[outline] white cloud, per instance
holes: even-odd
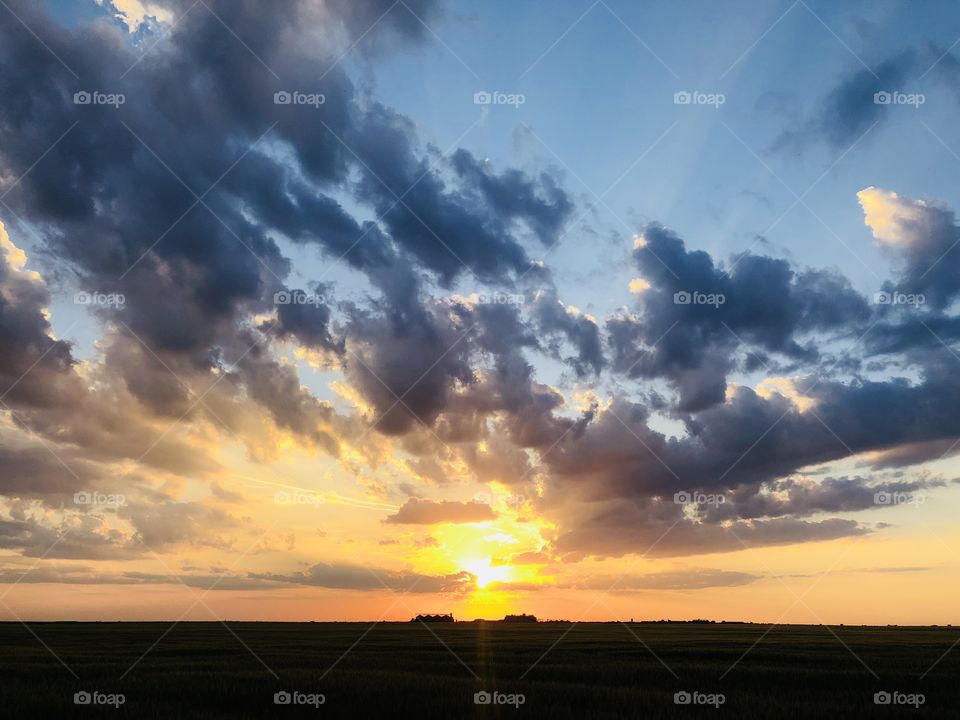
[[[162,6],[139,0],[97,0],[98,4],[114,12],[114,16],[126,25],[132,33],[143,23],[151,18],[155,18],[158,22],[169,24],[173,19],[173,15],[169,10]]]

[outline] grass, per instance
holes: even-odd
[[[215,623],[153,623],[29,623],[0,623],[0,706],[3,718],[82,717],[107,713],[149,718],[252,718],[298,716],[349,718],[398,717],[633,718],[705,717],[720,713],[739,718],[803,717],[822,718],[957,717],[960,646],[927,671],[960,637],[960,629],[796,626],[722,625],[601,623],[513,625],[494,623],[419,624],[380,623],[233,623]],[[73,705],[73,693],[84,690],[125,695],[121,709]],[[924,693],[926,703],[919,709],[874,705],[874,692]],[[318,708],[274,705],[274,693],[282,690],[324,694],[326,702]],[[483,690],[526,696],[521,707],[474,705],[474,693]],[[723,693],[726,702],[720,707],[675,705],[675,692]]]

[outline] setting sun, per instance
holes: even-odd
[[[493,566],[489,557],[484,559],[466,560],[461,563],[462,568],[476,577],[476,588],[483,589],[493,582],[506,582],[511,580],[513,575],[511,566]]]

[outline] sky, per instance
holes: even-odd
[[[949,2],[484,2],[426,0],[45,0],[5,0],[0,21],[0,620],[404,620],[427,611],[490,619],[521,612],[568,620],[695,618],[782,623],[947,624],[959,621],[960,393],[960,133],[960,8]]]

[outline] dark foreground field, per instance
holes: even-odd
[[[170,630],[170,623],[30,623],[1,623],[0,628],[0,718],[82,717],[123,715],[140,718],[399,717],[633,718],[707,717],[721,714],[738,718],[819,717],[898,717],[957,718],[960,705],[960,645],[929,670],[960,636],[960,629],[785,626],[768,631],[765,625],[538,624],[509,626],[497,623],[417,624],[365,624],[183,623]],[[122,693],[123,706],[74,705],[75,692]],[[903,693],[897,700],[922,692],[924,702],[920,708],[874,704],[875,692]],[[274,704],[275,692],[304,693],[296,700],[325,700],[319,707]],[[502,693],[497,699],[515,704],[475,704],[475,692]],[[690,692],[691,705],[675,704],[677,692]]]

